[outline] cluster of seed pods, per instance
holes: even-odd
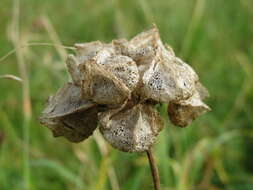
[[[131,152],[142,152],[148,150],[155,142],[159,133],[163,128],[163,121],[155,108],[156,103],[168,103],[168,114],[171,121],[174,125],[184,127],[188,125],[196,118],[211,109],[201,101],[208,96],[208,92],[201,84],[197,75],[193,69],[176,56],[170,47],[164,46],[160,38],[158,29],[155,27],[139,34],[129,41],[124,39],[114,40],[110,43],[103,43],[99,41],[79,44],[75,44],[76,51],[76,55],[69,55],[66,62],[68,70],[72,78],[72,81],[63,86],[55,95],[49,98],[47,105],[40,118],[40,122],[52,130],[54,136],[64,136],[72,142],[79,142],[84,140],[89,137],[98,126],[100,131],[105,139],[114,147],[122,151]]]

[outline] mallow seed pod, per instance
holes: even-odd
[[[103,43],[99,41],[75,44],[76,54],[68,56],[66,61],[67,67],[73,81],[65,85],[54,96],[50,98],[48,103],[40,118],[40,122],[45,125],[53,131],[54,136],[64,136],[72,142],[79,142],[89,137],[99,124],[99,130],[107,141],[114,147],[122,151],[131,152],[142,152],[148,150],[156,141],[157,137],[163,126],[163,122],[155,108],[155,104],[160,103],[168,103],[168,114],[171,121],[174,125],[184,127],[188,125],[195,119],[211,109],[202,100],[208,96],[207,91],[199,81],[198,75],[190,66],[177,57],[171,47],[163,45],[157,28],[153,27],[152,29],[141,33],[137,35],[130,40],[122,39],[114,40],[110,43]]]

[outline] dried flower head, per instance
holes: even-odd
[[[158,113],[154,107],[156,103],[164,102],[169,104],[168,109],[168,114],[172,123],[178,126],[184,127],[188,125],[200,115],[211,109],[201,101],[208,95],[207,90],[200,84],[198,76],[192,68],[176,56],[171,48],[163,45],[159,35],[158,29],[155,27],[150,30],[139,34],[129,41],[124,39],[114,40],[108,44],[97,41],[88,43],[76,44],[76,55],[69,55],[66,62],[68,70],[72,78],[72,82],[67,84],[57,92],[55,96],[51,97],[46,108],[43,112],[40,118],[41,123],[49,127],[53,132],[54,136],[64,136],[69,140],[73,142],[79,142],[89,137],[96,128],[98,122],[100,131],[106,140],[114,147],[120,150],[128,152],[142,152],[148,150],[155,142],[159,133],[163,127],[163,122]]]

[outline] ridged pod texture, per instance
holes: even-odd
[[[163,126],[163,122],[155,108],[156,103],[168,103],[168,114],[172,123],[177,126],[184,127],[188,125],[195,119],[211,109],[201,101],[208,96],[208,92],[200,82],[197,74],[191,67],[176,56],[171,47],[163,44],[160,38],[158,28],[154,27],[151,29],[139,34],[130,40],[122,39],[118,39],[114,40],[110,43],[105,43],[98,41],[75,44],[76,54],[68,55],[66,62],[69,74],[71,75],[72,81],[64,86],[53,96],[49,100],[45,109],[40,118],[40,122],[50,128],[55,136],[64,136],[69,140],[73,142],[79,142],[89,137],[99,124],[99,129],[103,136],[113,147],[125,152],[142,152],[148,150],[156,141],[157,137]]]

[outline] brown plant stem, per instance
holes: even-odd
[[[149,163],[153,179],[154,189],[157,190],[161,190],[160,184],[160,180],[158,168],[155,160],[154,157],[152,150],[152,148],[151,148],[145,152],[147,152],[148,160],[149,158]]]

